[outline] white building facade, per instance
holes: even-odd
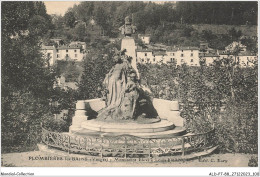
[[[199,48],[195,47],[181,47],[177,49],[176,54],[176,59],[177,65],[181,65],[185,63],[186,64],[190,66],[199,66],[200,64],[199,52]]]
[[[237,57],[237,61],[241,67],[250,67],[254,66],[255,61],[256,62],[258,57],[250,52],[242,52],[240,53],[239,53]]]
[[[136,53],[137,63],[152,63],[154,57],[153,55],[153,51],[149,49],[145,50],[147,49],[136,49]]]
[[[79,62],[81,62],[83,59],[86,52],[86,45],[83,45],[83,43],[73,42],[69,45],[62,45],[55,48],[55,46],[44,46],[44,44],[41,48],[41,52],[43,53],[43,57],[47,60],[48,60],[50,66],[54,65],[57,60],[73,60]]]
[[[161,51],[156,50],[152,50],[148,49],[146,50],[142,49],[136,50],[137,56],[137,61],[140,63],[147,63],[156,64],[154,63],[160,64],[165,63],[163,64],[172,63],[176,62],[176,65],[181,65],[185,63],[190,66],[199,66],[200,64],[199,52],[199,48],[195,47],[184,47],[180,48],[170,48],[165,50],[167,51],[159,50]]]
[[[144,44],[150,44],[150,36],[148,35],[140,35],[139,37],[142,41]]]
[[[59,60],[73,60],[78,62],[82,61],[84,56],[83,52],[81,52],[82,48],[81,45],[79,45],[75,44],[77,45],[59,46],[56,50],[56,59]]]

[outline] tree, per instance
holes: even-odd
[[[232,39],[233,41],[238,39],[242,34],[241,30],[239,30],[237,31],[233,26],[228,32],[228,33],[231,37],[231,41]]]
[[[2,78],[1,83],[2,87],[1,103],[2,107],[1,114],[2,130],[4,130],[6,141],[10,142],[7,133],[13,133],[14,135],[13,143],[19,140],[19,142],[24,141],[30,131],[31,126],[35,124],[40,125],[41,120],[48,114],[49,106],[49,101],[48,99],[51,95],[53,85],[55,78],[54,68],[47,67],[45,58],[43,58],[40,51],[39,38],[42,32],[49,30],[40,24],[46,20],[42,15],[37,15],[34,2],[2,2],[2,34],[1,38],[2,60],[1,64],[2,70],[1,74]]]
[[[112,67],[113,65],[113,59],[114,49],[116,46],[116,44],[111,44],[106,46],[100,45],[102,46],[97,45],[98,48],[96,48],[90,51],[90,52],[84,60],[83,74],[82,75],[80,81],[78,85],[79,89],[78,88],[79,95],[81,99],[91,99],[95,98],[102,97],[103,84],[102,84],[106,74],[107,74]]]
[[[74,39],[72,40],[84,41],[84,40],[86,33],[86,28],[84,22],[80,23],[78,23],[73,30],[73,37]]]
[[[76,19],[73,12],[69,11],[70,12],[65,13],[64,18],[65,23],[68,27],[73,28],[75,23]]]

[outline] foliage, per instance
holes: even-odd
[[[233,41],[238,39],[242,34],[241,30],[234,29],[242,26],[236,26],[230,29],[230,26],[221,27],[225,29],[220,30],[215,26],[212,30],[204,29],[204,31],[193,28],[194,24],[211,24],[207,26],[214,24],[241,25],[256,24],[257,20],[257,6],[256,2],[223,2],[219,3],[213,2],[188,2],[166,3],[158,4],[151,2],[94,2],[89,1],[85,2],[82,2],[69,10],[64,17],[63,20],[68,19],[68,14],[76,18],[71,21],[84,22],[86,33],[83,28],[75,27],[75,23],[71,23],[71,29],[69,29],[62,27],[62,19],[54,16],[54,22],[55,26],[60,26],[60,30],[55,30],[53,35],[65,37],[67,41],[74,40],[86,41],[87,43],[92,42],[102,35],[115,38],[119,36],[119,27],[124,24],[124,18],[130,15],[133,19],[133,23],[137,28],[138,33],[151,34],[151,42],[156,43],[162,43],[168,45],[191,46],[199,46],[199,41],[206,40],[212,48],[219,49],[224,49],[224,47]],[[95,20],[95,24],[93,27],[90,23],[91,18]],[[242,33],[247,34],[248,29],[246,28]],[[240,14],[244,18],[238,18]],[[253,45],[257,45],[255,41]]]
[[[78,91],[79,93],[79,97],[82,99],[91,99],[95,98],[102,97],[102,89],[103,85],[102,84],[105,77],[105,73],[106,75],[112,67],[113,63],[112,58],[113,58],[114,50],[112,49],[116,48],[116,44],[109,44],[105,47],[99,46],[101,44],[98,44],[96,48],[90,51],[84,61],[84,66],[83,73],[81,77],[81,79],[78,85],[79,87]]]
[[[82,2],[78,5],[76,5],[67,12],[64,17],[66,24],[72,28],[75,21],[81,21],[85,22],[87,26],[90,24],[90,19],[94,19],[96,23],[95,26],[100,26],[103,32],[104,29],[104,34],[110,37],[116,37],[119,32],[119,27],[123,25],[125,16],[133,16],[133,24],[137,26],[138,33],[149,33],[147,34],[155,33],[153,42],[160,42],[160,36],[167,38],[169,34],[177,32],[175,28],[176,24],[180,24],[184,26],[177,28],[182,30],[183,37],[188,38],[192,36],[191,32],[195,30],[189,25],[194,24],[217,24],[240,25],[250,24],[257,25],[257,6],[256,2],[222,2],[218,3],[214,2],[188,2],[166,3],[158,4],[151,2],[143,3],[145,2],[94,2],[88,1],[86,2]],[[55,20],[56,26],[60,24],[60,22]],[[165,38],[162,42],[166,43],[168,42]],[[184,24],[187,24],[186,28]]]
[[[73,39],[71,40],[76,41],[84,41],[84,38],[86,34],[86,28],[84,23],[80,23],[76,24],[76,25],[72,32],[73,36]]]
[[[39,39],[45,35],[51,26],[47,25],[50,19],[46,11],[44,4],[39,2],[16,2],[2,2],[2,22],[1,20],[2,28],[1,45],[2,53],[2,59],[1,66],[2,70],[1,74],[2,78],[1,83],[2,87],[1,104],[1,114],[2,146],[11,147],[20,147],[31,145],[31,142],[35,143],[37,142],[40,128],[39,127],[42,120],[50,115],[49,112],[49,99],[51,96],[56,73],[54,69],[47,66],[47,59],[43,57],[40,51],[40,43]]]
[[[181,115],[185,120],[187,129],[193,132],[206,132],[214,126],[216,130],[216,135],[221,151],[251,153],[257,153],[257,144],[256,142],[258,135],[257,125],[257,89],[258,85],[257,62],[253,68],[241,68],[226,58],[215,63],[210,68],[203,65],[199,67],[192,67],[185,65],[178,67],[167,65],[138,65],[141,78],[146,80],[152,91],[155,97],[172,100],[178,98],[181,106]],[[167,95],[167,84],[171,85],[170,90],[170,94]]]
[[[57,61],[57,74],[65,77],[65,81],[68,82],[77,82],[79,80],[80,76],[82,73],[83,69],[81,65],[83,64],[81,62],[69,61],[59,60],[61,61]]]
[[[51,116],[48,112],[48,107],[46,107],[46,100],[44,103],[42,99],[35,99],[33,95],[29,93],[16,92],[8,96],[2,97],[1,104],[2,104],[1,113],[2,119],[1,119],[2,147],[13,147],[11,148],[34,145],[30,143],[37,143],[39,135],[41,130],[40,126],[40,122],[46,117]]]
[[[69,130],[70,123],[69,125],[68,122],[65,121],[61,119],[57,119],[49,118],[47,120],[46,118],[43,122],[43,128],[45,128],[50,131],[59,132],[68,132]]]
[[[200,2],[188,2],[181,1],[177,2],[176,11],[179,21],[181,18],[184,23],[209,24],[234,24],[238,25],[247,24],[257,24],[257,10],[258,12],[257,6],[255,2],[210,2],[206,1]]]
[[[65,13],[64,18],[65,23],[68,27],[73,28],[75,23],[76,19],[73,12],[69,11]]]
[[[251,167],[258,167],[258,160],[257,156],[251,156],[250,160],[249,158],[248,166]]]

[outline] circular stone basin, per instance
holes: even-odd
[[[173,123],[166,120],[158,120],[154,122],[151,119],[151,122],[141,123],[136,122],[138,121],[124,122],[117,122],[100,121],[93,119],[95,120],[88,120],[82,123],[81,126],[82,128],[94,131],[102,132],[127,133],[148,133],[161,132],[174,129],[175,125]]]
[[[158,122],[162,121],[161,120],[160,118],[145,118],[139,117],[135,120],[131,119],[127,120],[114,120],[108,119],[102,120],[94,119],[96,123],[97,122],[98,123],[99,121],[102,125],[102,122],[105,122],[110,124],[114,123],[119,124],[133,123],[144,124],[150,124]]]

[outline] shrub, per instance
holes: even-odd
[[[44,128],[50,131],[59,132],[68,132],[69,130],[69,128],[70,124],[69,124],[65,121],[61,119],[54,119],[53,117],[49,117],[49,118],[44,120],[43,124],[43,128]]]
[[[250,160],[249,158],[248,166],[251,167],[258,167],[258,160],[257,156],[251,156]]]

